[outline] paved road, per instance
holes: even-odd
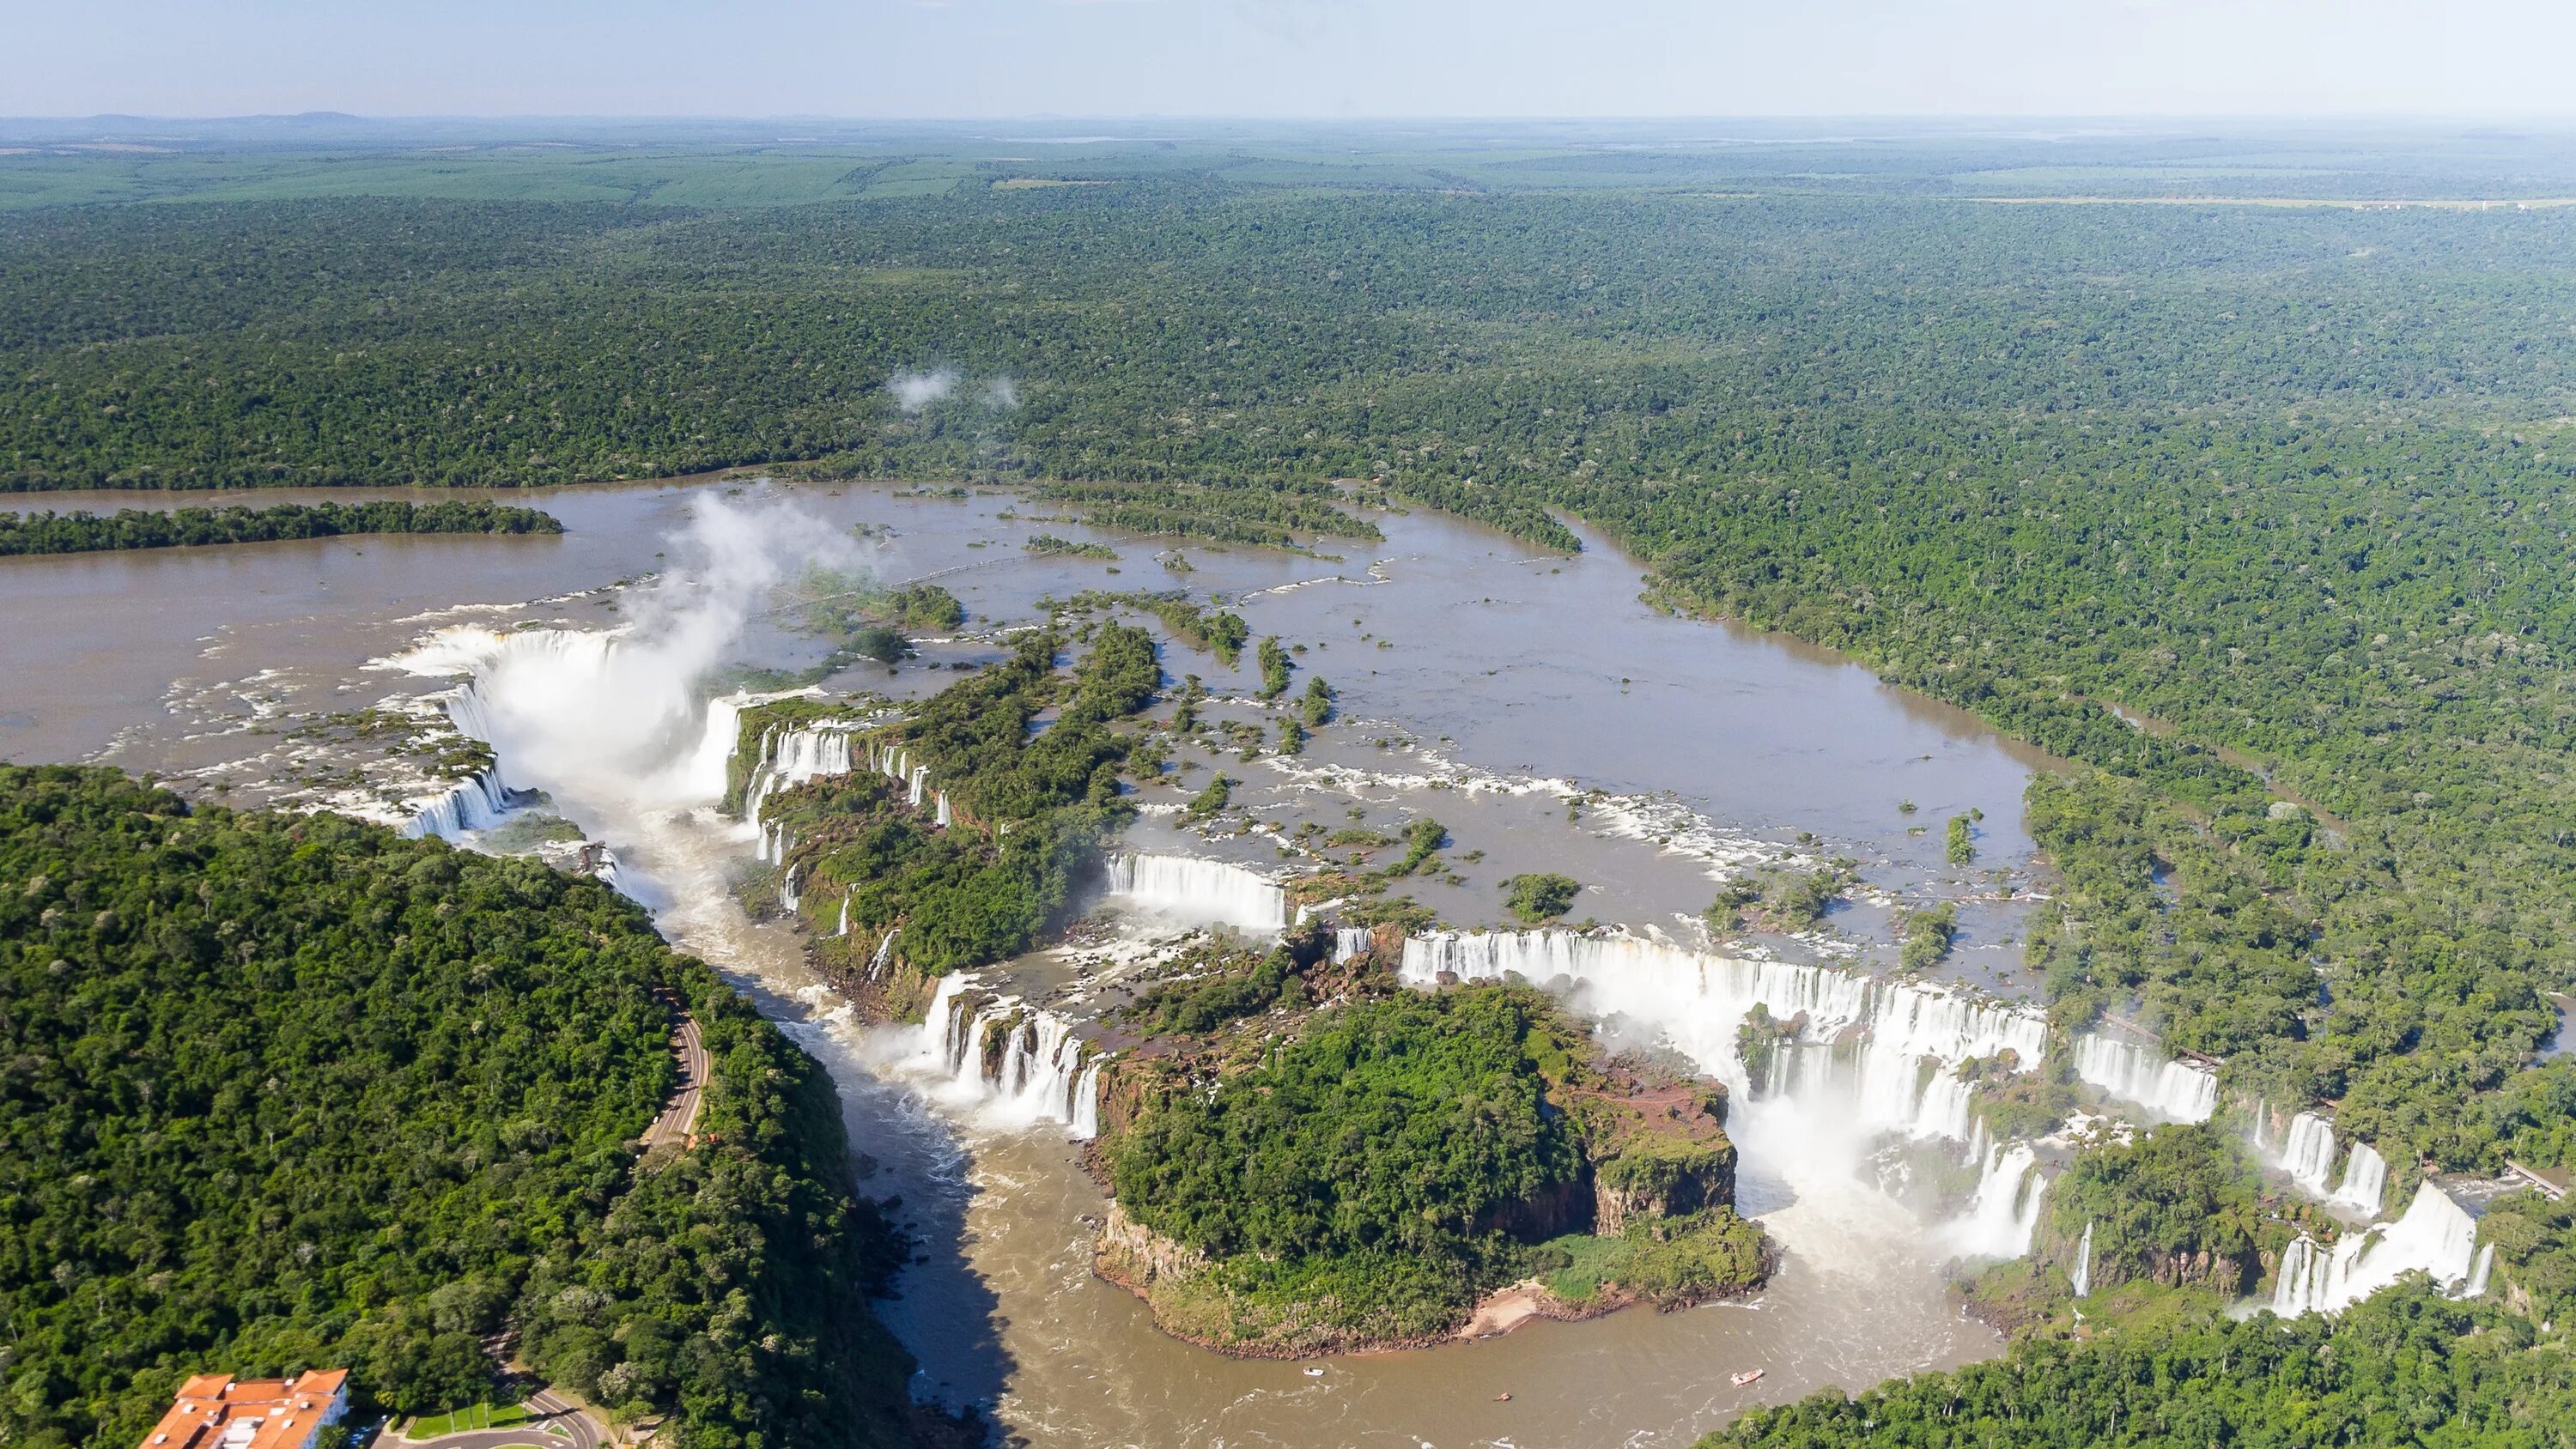
[[[389,1434],[378,1439],[378,1449],[412,1449],[416,1446],[433,1446],[437,1449],[506,1449],[510,1446],[536,1445],[551,1449],[600,1449],[610,1438],[603,1426],[551,1390],[540,1390],[525,1401],[533,1417],[530,1422],[506,1429],[462,1431],[423,1440],[402,1439]],[[550,1428],[563,1430],[561,1434],[546,1432]]]
[[[681,1069],[681,1086],[641,1141],[647,1149],[669,1143],[685,1146],[694,1126],[709,1068],[709,1059],[702,1043],[700,1029],[694,1018],[684,1015],[672,1041]]]

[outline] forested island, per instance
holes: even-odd
[[[524,860],[488,858],[329,815],[271,815],[197,806],[110,769],[0,766],[0,1003],[11,1045],[0,1075],[0,1307],[10,1334],[4,1435],[26,1446],[133,1442],[155,1421],[180,1379],[213,1363],[242,1375],[352,1366],[363,1401],[400,1414],[474,1403],[491,1389],[498,1340],[539,1373],[623,1417],[665,1416],[669,1442],[713,1449],[784,1443],[861,1446],[949,1441],[953,1426],[907,1403],[910,1357],[878,1326],[866,1303],[902,1259],[903,1246],[855,1185],[835,1093],[822,1071],[707,968],[664,947],[640,909],[599,883]],[[638,1149],[679,1079],[671,1041],[683,1013],[698,1023],[712,1065],[691,1143]]]
[[[1143,993],[1117,1022],[1141,1040],[1103,1079],[1103,1131],[1096,1157],[1116,1202],[1099,1250],[1099,1271],[1145,1298],[1165,1331],[1232,1354],[1290,1356],[1424,1344],[1466,1333],[1504,1331],[1528,1316],[1581,1318],[1639,1301],[1676,1309],[1758,1288],[1773,1254],[1759,1228],[1734,1213],[1735,1150],[1725,1133],[1725,1088],[1649,1062],[1608,1059],[1584,1026],[1527,986],[1453,986],[1428,995],[1397,986],[1377,950],[1327,965],[1327,936],[1310,928],[1266,953],[1220,949],[1185,962],[1173,980]]]
[[[110,516],[87,513],[0,513],[0,556],[54,554],[257,542],[363,534],[561,534],[562,522],[540,510],[476,501],[445,500],[427,503],[389,501],[279,505],[267,507],[185,508],[167,511],[123,509]]]

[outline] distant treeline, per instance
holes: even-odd
[[[51,554],[251,542],[361,534],[421,533],[560,534],[562,522],[540,510],[474,501],[443,501],[421,505],[405,501],[377,501],[357,504],[281,505],[257,509],[241,506],[166,511],[121,510],[112,515],[47,513],[0,518],[0,555]]]

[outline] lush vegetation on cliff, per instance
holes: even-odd
[[[2034,1449],[2202,1449],[2212,1444],[2499,1446],[2530,1449],[2576,1444],[2576,1363],[2559,1344],[2536,1345],[2531,1323],[2491,1308],[2452,1304],[2417,1285],[2391,1289],[2331,1321],[2311,1315],[2289,1323],[2265,1315],[2119,1328],[2083,1343],[2054,1339],[2020,1341],[2001,1360],[1894,1381],[1851,1399],[1829,1390],[1796,1404],[1760,1411],[1701,1441],[1700,1449],[1838,1449],[1957,1449],[2006,1444]]]
[[[820,924],[818,950],[847,971],[871,962],[876,943],[899,931],[898,957],[916,972],[934,975],[1007,957],[1031,946],[1067,904],[1076,881],[1095,866],[1099,841],[1128,809],[1119,801],[1119,777],[1132,741],[1111,727],[1152,702],[1161,672],[1152,638],[1141,630],[1105,622],[1088,628],[1088,647],[1070,673],[1057,670],[1055,659],[1071,640],[1051,630],[1026,636],[1012,656],[911,707],[905,718],[865,737],[884,748],[902,747],[950,802],[952,825],[938,826],[934,811],[912,807],[906,789],[866,768],[785,791],[765,804],[764,821],[788,831],[794,844],[783,865],[796,872],[801,900]],[[771,725],[808,722],[833,711],[826,702],[793,700],[744,712],[743,737],[754,742]],[[837,935],[845,900],[850,932]]]
[[[641,911],[597,882],[326,816],[288,817],[198,809],[110,770],[0,767],[0,1306],[10,1339],[0,1436],[27,1446],[134,1441],[186,1373],[352,1365],[360,1391],[397,1410],[430,1410],[479,1398],[493,1370],[482,1336],[516,1324],[531,1363],[603,1402],[669,1412],[673,1443],[715,1449],[786,1442],[858,1446],[906,1441],[908,1357],[875,1324],[864,1301],[900,1252],[870,1207],[856,1202],[834,1093],[821,1072],[707,969],[664,948]],[[693,1150],[639,1165],[635,1144],[678,1080],[669,1040],[681,1008],[698,1018],[714,1065]]]
[[[1252,1030],[1179,1067],[1129,1067],[1146,1103],[1106,1144],[1107,1179],[1124,1213],[1204,1266],[1141,1283],[1165,1327],[1222,1348],[1298,1352],[1437,1337],[1456,1329],[1483,1292],[1538,1274],[1574,1309],[1624,1297],[1687,1303],[1751,1286],[1767,1267],[1761,1233],[1731,1212],[1734,1154],[1719,1127],[1723,1099],[1684,1087],[1645,1109],[1603,1075],[1588,1035],[1533,990],[1482,986],[1426,994],[1394,989],[1363,962],[1338,979],[1320,968],[1321,939],[1248,960],[1192,961],[1182,980],[1147,995],[1121,1021],[1137,1030],[1202,1035],[1242,1022]],[[1310,1015],[1297,1009],[1321,995],[1341,1002]]]
[[[112,515],[85,513],[0,513],[0,556],[66,553],[268,541],[345,535],[406,533],[557,534],[563,531],[560,521],[539,510],[474,501],[381,501],[357,504],[323,503],[265,507],[188,508],[168,511],[124,509]]]

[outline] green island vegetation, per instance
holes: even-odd
[[[1111,145],[1042,169],[1099,186],[999,188],[1028,169],[922,142],[867,168],[763,165],[676,152],[366,162],[325,197],[275,157],[11,158],[0,240],[0,488],[546,483],[764,465],[810,479],[885,477],[1020,487],[1097,523],[1230,544],[1374,537],[1354,507],[1436,506],[1559,550],[1590,530],[1647,565],[1653,602],[1825,645],[2068,762],[2029,784],[2025,820],[2057,879],[2030,914],[2025,954],[2062,1032],[2115,1013],[2222,1065],[2224,1099],[2335,1107],[2338,1136],[2375,1144],[2400,1195],[2424,1172],[2576,1163],[2576,1058],[2535,1058],[2576,975],[2576,610],[2567,482],[2576,472],[2576,208],[2381,204],[2391,200],[2566,195],[2565,165],[2526,143],[2319,143],[2334,164],[2258,163],[2222,175],[2151,143],[1948,138],[1899,144],[1332,153],[1257,135],[1202,150]],[[2005,1362],[1893,1385],[1883,1423],[1962,1425],[1960,1384],[2079,1442],[2163,1432],[2126,1385],[2184,1383],[2174,1412],[2269,1432],[2340,1394],[2367,1425],[2453,1398],[2465,1423],[2523,1381],[2512,1321],[2390,1294],[2329,1324],[2227,1327],[2154,1316],[2084,1343],[2024,1342]],[[2506,1302],[2564,1292],[2567,1223],[2514,1198],[2493,1208]],[[1007,418],[967,396],[904,413],[884,381],[931,356],[1015,386]],[[1711,928],[1818,918],[1830,897],[1782,872],[1711,909]],[[2043,1128],[2064,1109],[2059,1084],[1988,1089],[1988,1117]],[[2173,1139],[2214,1176],[2234,1179],[2223,1139]],[[1832,1410],[1811,1433],[1860,1436],[1878,1411]],[[2226,1216],[2232,1198],[2176,1193],[2171,1213]],[[1973,829],[1957,820],[1944,853],[1973,864]],[[2010,193],[2098,203],[2000,206]]]
[[[785,607],[798,610],[806,631],[832,646],[824,660],[790,679],[764,679],[761,684],[785,689],[813,684],[864,659],[891,666],[914,655],[913,635],[954,630],[965,621],[965,609],[952,593],[936,584],[885,585],[873,572],[811,568],[780,592]]]
[[[1725,1136],[1723,1088],[1628,1061],[1606,1061],[1586,1030],[1527,987],[1469,986],[1424,993],[1400,988],[1371,952],[1333,968],[1319,927],[1264,952],[1212,947],[1175,964],[1173,977],[1123,1009],[1116,1023],[1157,1043],[1112,1062],[1099,1163],[1117,1202],[1100,1248],[1099,1271],[1144,1296],[1164,1330],[1227,1353],[1286,1357],[1433,1341],[1458,1334],[1487,1295],[1509,1288],[1551,1316],[1576,1317],[1640,1301],[1671,1307],[1750,1290],[1768,1273],[1770,1251],[1758,1228],[1733,1212],[1734,1148]]]
[[[1776,866],[1760,867],[1752,875],[1736,877],[1724,883],[1702,919],[1714,937],[1731,937],[1748,928],[1794,933],[1817,929],[1824,921],[1828,911],[1858,880],[1858,862],[1838,857],[1810,871]]]
[[[480,501],[444,500],[426,503],[392,501],[156,510],[121,509],[110,516],[83,512],[0,513],[0,557],[242,543],[368,534],[561,534],[561,521],[539,510]]]
[[[1027,551],[1034,554],[1068,556],[1117,561],[1119,556],[1115,549],[1105,544],[1076,542],[1050,534],[1040,533],[1029,537],[1024,545]]]
[[[1926,970],[1949,957],[1957,932],[1957,911],[1955,903],[1945,901],[1905,914],[1900,937],[1900,964],[1908,971]]]
[[[1102,609],[1131,608],[1153,615],[1173,636],[1191,647],[1211,652],[1228,670],[1238,667],[1242,648],[1251,639],[1248,624],[1239,614],[1199,606],[1179,591],[1152,593],[1119,593],[1085,592],[1076,596],[1067,606],[1071,610],[1087,612]]]
[[[1522,923],[1533,926],[1561,917],[1572,907],[1582,887],[1574,878],[1554,873],[1522,873],[1504,880],[1505,908]]]
[[[484,1339],[507,1328],[529,1367],[612,1411],[665,1414],[669,1441],[687,1446],[894,1445],[942,1431],[905,1398],[911,1361],[867,1309],[903,1253],[874,1206],[852,1197],[852,1167],[830,1080],[712,971],[665,948],[642,911],[598,882],[326,815],[281,816],[196,807],[109,769],[0,766],[0,1000],[11,1051],[0,1071],[0,1305],[11,1339],[0,1437],[39,1447],[137,1440],[187,1373],[214,1367],[246,1374],[346,1364],[365,1400],[393,1413],[436,1412],[486,1399],[497,1374]],[[671,1038],[682,1009],[697,1020],[712,1064],[691,1146],[637,1146],[680,1081]]]
[[[782,827],[794,841],[779,869],[796,873],[802,910],[826,918],[811,947],[826,972],[865,1001],[897,1015],[917,1011],[930,978],[1025,951],[1059,920],[1078,879],[1094,867],[1100,842],[1132,809],[1119,799],[1119,780],[1135,736],[1112,729],[1153,702],[1161,679],[1153,638],[1140,629],[1103,622],[1088,627],[1088,648],[1069,672],[1056,668],[1057,655],[1073,641],[1052,629],[1024,637],[1011,657],[950,686],[864,737],[880,746],[904,748],[949,801],[954,824],[940,829],[885,775],[863,769],[784,790],[765,803],[764,822]],[[765,730],[837,714],[835,703],[801,697],[744,710],[732,801],[738,808],[743,776]],[[898,971],[873,973],[874,951],[890,933],[899,933]],[[764,872],[746,895],[775,901],[779,875]],[[834,936],[845,899],[851,930]]]

